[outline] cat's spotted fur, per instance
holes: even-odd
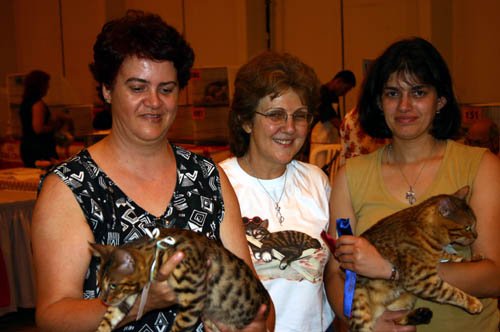
[[[303,254],[306,249],[318,249],[322,247],[319,241],[302,232],[289,230],[276,232],[272,233],[268,231],[268,220],[255,217],[251,219],[243,217],[243,221],[246,230],[246,234],[253,237],[261,242],[262,246],[260,248],[248,242],[255,259],[268,262],[272,260],[274,256],[272,251],[277,250],[283,256],[280,260],[279,268],[282,270],[286,269],[292,262],[298,260]]]
[[[91,244],[94,254],[101,257],[99,274],[100,297],[109,307],[97,331],[111,331],[125,317],[143,288],[150,279],[150,268],[153,261],[158,240],[168,238],[170,244],[158,250],[158,260],[152,276],[156,275],[158,267],[177,251],[184,251],[185,257],[169,276],[168,283],[175,291],[178,299],[179,309],[171,332],[192,331],[201,316],[206,322],[219,322],[231,327],[240,329],[249,324],[255,317],[261,304],[266,304],[269,310],[270,298],[266,290],[247,265],[220,244],[194,232],[178,229],[162,229],[157,239],[144,238],[118,247]]]
[[[402,210],[383,219],[361,234],[375,246],[382,256],[389,260],[398,269],[399,277],[396,281],[366,278],[358,275],[350,323],[350,331],[373,332],[374,321],[386,310],[413,309],[417,296],[429,300],[461,307],[473,315],[482,311],[482,303],[476,298],[471,296],[447,283],[438,276],[437,269],[438,264],[443,257],[455,261],[463,261],[461,257],[445,253],[442,248],[452,243],[470,245],[477,236],[475,228],[476,219],[474,213],[464,200],[470,188],[464,187],[452,195],[437,195],[415,206]],[[403,325],[427,324],[430,320],[433,313],[427,308],[418,308],[396,323]]]

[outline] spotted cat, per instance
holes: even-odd
[[[234,255],[217,242],[191,231],[179,229],[162,229],[157,238],[143,238],[117,247],[90,243],[93,253],[101,259],[98,275],[101,299],[109,306],[97,330],[101,332],[113,330],[130,310],[140,292],[156,274],[159,267],[174,253],[180,250],[186,255],[169,276],[168,283],[176,292],[179,309],[171,330],[172,332],[193,331],[202,316],[205,323],[219,322],[233,328],[240,329],[249,324],[255,317],[261,304],[266,304],[269,310],[270,298],[266,290],[245,262]]]
[[[261,259],[266,262],[272,261],[273,257],[280,259],[279,269],[284,270],[293,262],[300,259],[305,250],[310,249],[317,249],[321,248],[321,243],[316,239],[302,232],[289,230],[276,232],[272,233],[268,231],[268,219],[263,220],[259,217],[255,217],[251,219],[244,217],[243,220],[246,230],[246,234],[260,241],[261,246],[259,247],[249,242],[252,251],[254,256],[257,260]]]
[[[444,252],[443,248],[450,244],[470,245],[477,237],[475,215],[465,200],[469,190],[467,185],[452,195],[438,195],[430,198],[419,204],[400,211],[381,220],[361,235],[370,241],[375,246],[382,256],[389,260],[397,269],[399,273],[398,280],[369,279],[358,275],[350,323],[350,331],[373,332],[374,321],[387,309],[413,309],[417,296],[429,300],[458,306],[473,314],[482,312],[482,303],[476,298],[471,296],[447,283],[438,276],[437,267],[442,258],[457,262],[462,261],[462,257]],[[417,308],[396,323],[403,325],[428,324],[432,317],[432,311],[427,308]]]

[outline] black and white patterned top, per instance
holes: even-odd
[[[162,216],[158,218],[148,213],[127,196],[99,167],[85,149],[69,160],[56,167],[52,172],[61,178],[72,191],[85,216],[97,243],[117,245],[126,243],[145,235],[145,229],[164,228],[183,228],[202,233],[209,239],[220,240],[219,228],[224,215],[224,211],[219,174],[213,161],[179,147],[172,145],[177,165],[177,181],[171,200]],[[119,330],[128,331],[170,331],[177,310],[173,307],[168,309],[149,312],[139,321],[127,325]],[[89,299],[97,297],[98,293],[97,279],[98,259],[93,256],[86,276],[83,289],[84,298]],[[196,330],[202,331],[201,322]]]

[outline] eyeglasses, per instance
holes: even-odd
[[[277,125],[283,125],[287,122],[289,115],[285,110],[281,109],[274,109],[268,111],[264,113],[256,111],[254,112],[267,118],[272,124]],[[293,117],[292,118],[295,125],[304,126],[310,125],[313,120],[313,115],[306,110],[298,110],[289,116]]]

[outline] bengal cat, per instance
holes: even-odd
[[[158,237],[153,239],[147,237],[119,246],[91,244],[92,250],[101,260],[98,276],[100,291],[100,297],[109,307],[96,331],[102,332],[114,329],[130,310],[136,299],[148,282],[155,277],[159,267],[175,252],[181,251],[186,255],[169,276],[168,283],[177,294],[179,309],[171,331],[192,331],[202,316],[205,323],[220,322],[232,328],[240,329],[249,324],[255,317],[261,305],[265,303],[269,309],[270,297],[264,287],[244,261],[240,259],[227,250],[219,243],[194,232],[180,229],[162,229]],[[156,255],[156,263],[152,266]]]
[[[465,200],[469,190],[467,185],[452,195],[438,195],[430,198],[415,206],[410,207],[393,214],[379,221],[361,235],[374,245],[382,256],[389,260],[397,269],[399,276],[398,280],[371,279],[358,275],[350,323],[350,331],[371,332],[378,317],[386,310],[413,309],[417,296],[424,299],[450,304],[460,307],[473,315],[482,311],[482,305],[480,301],[444,281],[438,276],[437,267],[442,258],[456,262],[464,261],[462,257],[443,251],[444,247],[450,244],[469,245],[477,238],[475,215]],[[433,312],[427,308],[417,308],[396,323],[403,325],[429,324]]]
[[[281,254],[279,268],[282,270],[286,269],[291,263],[301,258],[304,253],[307,249],[317,249],[321,248],[321,243],[316,239],[302,232],[289,230],[281,231],[272,233],[268,231],[268,219],[263,220],[259,217],[255,217],[251,219],[244,217],[242,219],[246,230],[246,234],[260,241],[262,246],[260,248],[250,242],[249,245],[256,260],[261,260],[268,262],[274,258],[273,250],[277,250]]]

